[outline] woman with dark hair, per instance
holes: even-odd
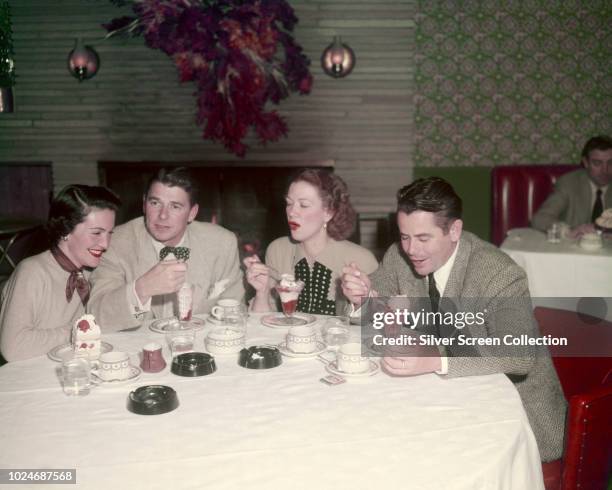
[[[76,319],[85,313],[89,292],[88,277],[91,269],[97,267],[109,244],[115,220],[115,213],[120,205],[120,200],[113,192],[105,188],[82,185],[69,185],[62,190],[52,202],[48,221],[46,226],[51,245],[50,249],[20,262],[6,284],[2,292],[2,309],[0,313],[0,350],[6,361],[14,361],[42,355],[57,345],[68,342],[72,325]]]
[[[244,262],[247,269],[247,281],[257,292],[251,304],[252,311],[266,311],[277,309],[271,294],[273,284],[269,277],[271,268],[283,274],[291,274],[306,284],[298,299],[297,311],[308,313],[331,315],[346,313],[341,309],[346,303],[339,285],[342,268],[353,261],[366,273],[371,273],[379,266],[372,253],[363,247],[346,240],[351,234],[355,226],[356,214],[350,202],[347,186],[341,178],[327,170],[317,169],[308,169],[302,171],[292,179],[286,197],[286,213],[291,236],[280,238],[271,243],[266,252],[266,265],[262,264],[256,256],[246,258]]]

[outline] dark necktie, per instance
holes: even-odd
[[[431,310],[435,313],[438,312],[439,306],[440,294],[436,286],[433,272],[428,275],[429,290],[429,294],[431,306]]]
[[[592,212],[591,221],[594,223],[597,218],[602,214],[603,210],[602,191],[601,189],[597,189],[596,194],[595,202],[594,203]]]
[[[86,305],[90,291],[90,284],[85,278],[81,269],[77,268],[74,264],[57,246],[53,246],[50,251],[57,262],[64,271],[69,272],[69,276],[67,282],[65,292],[67,301],[70,302],[74,293],[75,289],[78,293],[83,305]]]
[[[181,260],[186,261],[189,259],[190,251],[189,247],[178,247],[164,246],[160,251],[160,260],[164,260],[167,255],[171,253],[175,256],[177,260]]]

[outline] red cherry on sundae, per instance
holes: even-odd
[[[86,332],[91,328],[88,321],[86,320],[82,320],[78,322],[77,327],[80,330],[85,333]]]

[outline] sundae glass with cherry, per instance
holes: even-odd
[[[293,316],[297,306],[299,296],[304,286],[304,282],[296,279],[292,274],[282,274],[280,281],[275,288],[279,295],[281,302],[284,315],[288,324],[299,323]]]

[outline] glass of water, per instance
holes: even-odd
[[[172,358],[180,354],[191,352],[194,352],[195,342],[195,330],[191,329],[179,329],[170,331],[166,335],[166,340],[171,353]]]
[[[343,344],[348,342],[350,336],[349,317],[329,317],[321,329],[322,337],[328,348],[333,349],[338,349]]]
[[[63,389],[64,393],[69,396],[84,396],[89,394],[91,386],[91,366],[89,362],[86,358],[78,357],[73,357],[63,361],[61,369]]]

